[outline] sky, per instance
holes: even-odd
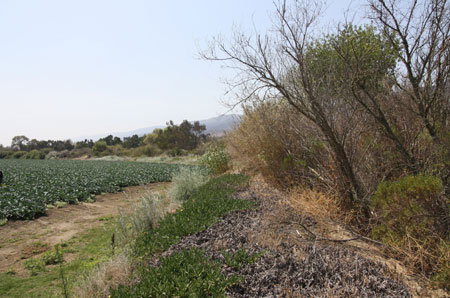
[[[246,28],[256,28],[262,32],[270,27],[271,13],[274,7],[272,0],[174,0],[170,1],[110,0],[0,0],[0,144],[8,146],[15,135],[23,135],[38,139],[74,139],[79,137],[112,132],[128,131],[144,127],[164,124],[169,120],[179,123],[183,120],[202,120],[226,113],[230,109],[222,103],[233,99],[227,98],[223,79],[233,74],[225,70],[218,64],[199,59],[199,50],[204,49],[208,41],[216,35],[230,36],[234,24]],[[330,1],[323,22],[323,27],[330,26],[343,19],[343,12],[349,7],[356,12],[362,10],[363,0]]]

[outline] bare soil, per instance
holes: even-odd
[[[39,255],[62,241],[67,241],[84,231],[99,226],[103,223],[102,220],[119,214],[119,212],[127,213],[131,211],[134,203],[137,202],[142,195],[150,191],[159,191],[167,187],[169,183],[157,183],[144,186],[137,186],[124,188],[122,192],[111,194],[104,194],[96,196],[94,203],[89,203],[83,202],[76,205],[67,205],[61,208],[55,208],[47,210],[47,215],[34,220],[24,220],[10,221],[5,225],[0,227],[0,273],[6,272],[12,269],[18,273],[23,272],[23,263],[25,259]]]

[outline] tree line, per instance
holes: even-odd
[[[199,121],[191,122],[185,120],[177,126],[173,121],[167,122],[167,127],[162,129],[155,129],[152,133],[142,136],[134,135],[122,138],[111,135],[101,138],[95,142],[91,139],[87,139],[73,143],[70,139],[64,140],[44,140],[30,139],[23,135],[13,137],[10,147],[0,147],[0,158],[37,158],[42,159],[51,151],[61,152],[62,151],[69,151],[74,152],[78,150],[83,153],[92,151],[94,155],[111,154],[117,153],[118,149],[134,149],[152,146],[157,148],[158,152],[169,151],[176,153],[182,150],[192,150],[198,147],[207,138],[205,125],[201,125]],[[156,150],[140,150],[142,154],[153,155]],[[125,155],[133,153],[131,151],[119,151]]]

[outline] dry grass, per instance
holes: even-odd
[[[352,215],[342,210],[339,205],[339,201],[335,195],[301,187],[297,187],[290,190],[287,195],[287,203],[298,213],[313,215],[316,220],[327,220],[325,221],[333,220],[348,223],[352,220]]]
[[[124,254],[119,254],[110,260],[102,263],[87,275],[72,291],[73,297],[82,298],[105,298],[109,297],[110,291],[109,293],[110,288],[117,288],[120,284],[125,285],[129,283],[129,277],[132,271],[132,267],[128,257]]]
[[[165,189],[161,192],[155,192],[148,188],[139,201],[133,206],[131,214],[123,212],[121,212],[117,220],[115,239],[119,253],[108,261],[101,263],[98,267],[87,273],[86,277],[72,290],[73,297],[88,298],[94,297],[98,298],[109,297],[109,289],[116,288],[120,285],[126,285],[130,283],[133,269],[132,264],[133,260],[127,253],[127,247],[135,240],[136,236],[143,232],[156,226],[161,219],[168,213],[176,212],[176,210],[181,204],[167,195]]]

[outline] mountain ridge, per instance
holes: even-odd
[[[228,114],[201,120],[193,120],[195,121],[187,120],[192,123],[196,121],[199,121],[201,124],[206,126],[206,133],[211,135],[218,136],[222,135],[226,132],[231,130],[235,124],[239,123],[241,115],[235,114]],[[136,134],[140,136],[151,133],[155,129],[160,128],[164,128],[168,125],[154,125],[156,126],[151,126],[128,131],[117,132],[97,134],[88,136],[82,136],[74,138],[73,141],[81,141],[86,139],[96,141],[101,138],[111,135],[116,136],[122,138],[129,137]]]

